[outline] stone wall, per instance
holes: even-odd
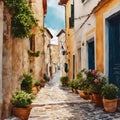
[[[58,65],[59,58],[58,53],[58,45],[52,44],[51,45],[51,49],[52,63],[52,73],[54,74],[56,72]]]
[[[11,97],[12,93],[19,89],[20,89],[21,77],[23,73],[24,72],[28,72],[29,64],[27,51],[29,47],[29,39],[24,39],[26,40],[20,39],[18,39],[12,38],[11,29],[11,14],[10,14],[8,9],[5,6],[4,11],[4,29],[3,46],[3,74],[2,72],[3,78],[3,84],[2,82],[3,88],[3,104],[2,117],[4,118],[8,117],[11,113]]]
[[[38,25],[39,23],[39,31],[38,29],[35,33],[35,51],[40,51],[40,56],[35,58],[34,61],[34,66],[33,64],[34,69],[33,72],[35,79],[35,80],[39,80],[43,78],[42,77],[45,71],[45,67],[43,66],[45,66],[45,62],[44,49],[44,41],[45,43],[44,38],[43,32],[40,31],[40,29],[43,29],[44,23],[44,16],[43,11],[42,0],[35,0],[31,5],[31,7],[34,13],[35,17],[39,20]]]
[[[9,113],[11,107],[10,104],[11,94],[12,88],[11,90],[12,86],[11,88],[12,82],[12,45],[11,30],[11,14],[10,16],[9,11],[5,6],[4,11],[4,26],[3,31],[4,29],[3,44],[3,69],[2,73],[3,77],[2,81],[3,83],[2,82],[3,87],[2,85],[3,89],[3,103],[2,116],[3,118],[8,116],[10,115],[10,111]]]
[[[3,2],[0,2],[0,27],[1,25],[0,34],[0,120],[1,118],[2,104],[2,98],[3,100],[2,95],[2,53],[3,49],[2,51],[3,39]]]
[[[2,54],[2,50],[0,50],[0,108],[1,108],[1,104],[2,106],[2,111],[1,109],[0,110],[0,114],[2,112],[2,117],[1,119],[7,118],[11,113],[11,97],[13,93],[14,92],[19,89],[20,89],[21,79],[23,72],[29,72],[30,70],[30,63],[27,51],[30,49],[30,43],[29,38],[23,39],[14,38],[12,37],[11,28],[11,18],[12,14],[11,14],[6,6],[3,6],[0,1],[0,23],[2,29],[0,29],[0,49],[4,49]],[[43,51],[44,42],[43,35],[40,31],[40,30],[35,33],[35,51],[40,51],[40,55],[39,57],[35,58],[32,65],[33,65],[33,68],[34,72],[33,72],[35,80],[39,80],[44,72],[44,66],[43,62],[44,60],[44,56],[45,55],[41,54]],[[39,21],[39,25],[42,29],[43,27],[43,22],[44,18],[42,4],[42,0],[35,0],[33,4],[32,2],[32,8],[35,14],[35,16]],[[3,19],[2,16],[3,14],[1,13],[4,13],[4,20],[1,19]],[[2,92],[3,94],[3,101],[2,99]],[[3,41],[3,47],[2,44],[2,39]],[[1,22],[5,21],[4,22],[4,23]],[[3,34],[4,36],[2,37]],[[2,70],[2,75],[1,73]],[[3,10],[4,8],[4,12]]]

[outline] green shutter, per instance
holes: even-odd
[[[69,19],[69,27],[72,28],[74,27],[74,4],[71,4],[71,17]]]

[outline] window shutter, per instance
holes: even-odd
[[[71,4],[71,17],[74,18],[74,4]]]
[[[69,19],[69,28],[73,28],[74,26],[74,4],[71,4],[71,17]]]

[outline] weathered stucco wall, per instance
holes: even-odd
[[[44,48],[45,54],[45,72],[49,77],[50,75],[50,73],[49,68],[51,63],[49,62],[51,62],[50,57],[50,43],[51,37],[47,31],[46,28],[44,33],[45,35],[45,44]]]
[[[4,11],[4,29],[3,46],[3,73],[2,71],[3,77],[3,107],[2,114],[3,118],[5,118],[9,116],[11,112],[11,97],[12,93],[16,91],[18,89],[20,89],[21,77],[24,71],[27,72],[28,72],[29,64],[28,60],[28,56],[27,52],[29,45],[29,39],[21,40],[23,39],[12,38],[11,29],[11,16],[8,9],[5,6]]]
[[[40,31],[40,29],[43,29],[44,23],[44,16],[43,11],[42,0],[36,0],[32,3],[31,7],[34,13],[34,16],[39,20],[39,24],[38,22],[40,28],[39,29],[35,34],[35,51],[40,51],[40,56],[36,58],[35,57],[34,66],[34,72],[33,70],[34,74],[34,78],[37,80],[40,80],[42,75],[43,75],[45,71],[45,66],[44,68],[45,64],[45,60],[44,49],[44,44],[45,44],[43,32]]]
[[[2,85],[3,99],[3,100],[2,119],[6,118],[10,115],[11,111],[11,97],[12,93],[16,91],[18,89],[20,89],[21,77],[23,73],[23,72],[27,72],[30,71],[30,65],[27,52],[30,48],[30,43],[29,38],[23,39],[14,38],[12,37],[11,28],[11,16],[12,16],[6,6],[4,8],[4,26],[3,31],[4,29],[3,44],[3,59],[2,57],[3,62],[2,67],[0,67],[0,72],[3,66],[3,68],[2,72],[3,78],[0,73],[0,77],[2,77],[2,82],[3,82],[0,86]],[[37,0],[31,5],[35,6],[33,8],[35,15],[39,21],[39,25],[40,27],[42,26],[43,28],[43,13],[42,0]],[[41,55],[37,58],[35,58],[34,67],[34,78],[37,80],[39,80],[41,75],[43,62],[42,54],[39,54]],[[43,51],[43,41],[42,34],[39,30],[36,34],[35,39],[35,51],[39,50],[40,52]],[[2,41],[2,35],[0,35],[0,42],[3,42]],[[1,65],[2,61],[0,56],[0,65]],[[0,29],[0,34],[3,34],[2,33],[2,29]],[[0,54],[1,56],[2,49],[0,52]],[[0,12],[2,12],[2,9],[0,9]],[[0,19],[2,19],[2,16],[0,16]],[[0,22],[0,23],[2,27],[2,22]],[[1,47],[2,46],[2,43],[0,45]],[[1,94],[0,92],[0,96],[1,98]],[[2,15],[1,13],[0,15]],[[1,48],[0,46],[0,50]]]
[[[0,2],[0,27],[1,25],[0,34],[0,120],[1,118],[2,104],[3,99],[2,92],[2,55],[3,49],[2,51],[3,45],[2,47],[3,43],[3,8],[4,10],[3,2]]]
[[[56,72],[58,64],[58,45],[51,44],[51,49],[52,63],[52,73],[54,74]]]
[[[102,0],[89,0],[85,3],[82,3],[78,0],[76,0],[74,1],[75,5],[75,29],[74,27],[75,37],[76,45],[75,45],[77,50],[80,49],[81,49],[81,57],[79,55],[77,59],[78,60],[77,63],[77,71],[78,73],[80,69],[79,67],[80,65],[81,69],[86,68],[88,68],[88,56],[87,47],[87,43],[93,36],[94,38],[94,42],[96,38],[95,35],[95,31],[96,19],[94,14],[93,14],[88,18],[90,19],[87,19],[90,13],[92,12],[93,8],[97,6],[97,4]],[[79,56],[81,59],[80,61]],[[84,24],[83,26],[81,25]]]
[[[58,41],[59,53],[59,64],[61,72],[60,76],[65,76],[66,74],[64,67],[64,63],[66,62],[65,57],[66,56],[61,53],[64,51],[66,51],[66,47],[65,34],[63,31],[58,37]],[[62,47],[63,47],[63,48],[62,49]]]
[[[2,115],[3,117],[7,117],[10,113],[10,107],[11,109],[10,103],[12,88],[11,90],[12,86],[11,87],[12,83],[12,45],[11,30],[11,14],[10,16],[9,11],[5,6],[4,9],[4,26],[3,31],[4,29],[3,44],[3,70],[2,72],[3,78],[2,82],[3,80],[2,86],[3,84],[3,106]]]
[[[67,61],[69,64],[69,70],[68,75],[70,79],[73,79],[72,75],[73,77],[73,55],[75,55],[76,51],[76,49],[74,37],[74,32],[73,28],[69,28],[69,17],[71,17],[71,4],[73,4],[73,0],[69,0],[66,5],[66,40],[67,54],[68,52],[66,59],[67,57]]]

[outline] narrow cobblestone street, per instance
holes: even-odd
[[[88,100],[81,99],[79,95],[72,93],[72,91],[67,88],[63,87],[61,87],[59,81],[60,75],[60,71],[58,71],[54,76],[52,80],[48,83],[47,83],[45,87],[40,90],[32,104],[33,108],[32,109],[28,120],[120,120],[120,114],[119,112],[113,113],[108,113],[104,112],[103,108],[101,108],[97,107]],[[11,117],[7,119],[4,120],[19,120],[19,119],[15,117]]]
[[[72,91],[66,88],[62,88],[59,84],[59,74],[60,76],[59,70],[54,76],[52,81],[49,82],[45,87],[46,88],[41,89],[33,103],[33,107],[29,117],[29,120],[120,120],[120,113],[105,113],[103,109],[95,106],[95,105],[90,103],[90,101],[80,98],[79,95],[72,93]]]

